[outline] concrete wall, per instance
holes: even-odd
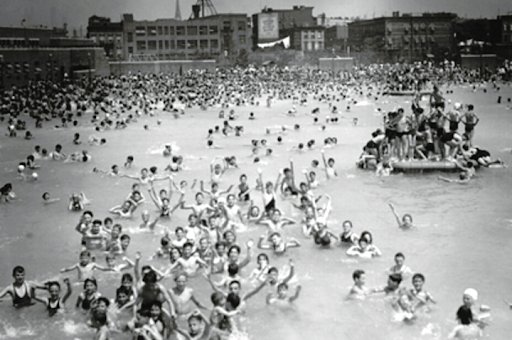
[[[354,59],[352,58],[319,58],[319,67],[321,70],[334,71],[340,71],[353,70],[351,69],[355,66]]]
[[[216,67],[216,60],[170,60],[168,61],[132,61],[110,62],[110,72],[114,75],[119,75],[131,73],[173,73],[179,73],[180,69],[184,72],[188,70],[205,70],[214,71]]]

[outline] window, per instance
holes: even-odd
[[[177,49],[186,49],[186,41],[184,40],[177,40],[176,47],[177,45]]]
[[[230,29],[231,27],[231,22],[229,21],[224,21],[223,24],[223,29]]]
[[[168,35],[169,33],[169,27],[168,26],[164,26],[164,35]]]
[[[214,35],[218,34],[218,26],[209,26],[209,33],[210,35]]]
[[[176,48],[175,44],[175,40],[170,40],[170,49],[173,50]]]
[[[244,21],[238,21],[238,30],[241,31],[245,31],[246,29],[246,22]]]
[[[165,42],[165,49],[167,49],[168,51],[169,47],[169,42],[167,39]]]
[[[157,48],[157,41],[151,40],[149,42],[148,40],[148,45],[147,49],[150,50],[156,50]]]
[[[181,36],[181,35],[185,35],[185,27],[183,26],[177,26],[176,29],[176,35]]]
[[[162,26],[158,26],[158,35],[162,35],[163,33]]]
[[[200,40],[200,48],[203,49],[207,49],[208,47],[208,40],[204,39],[205,40]]]
[[[133,47],[131,46],[129,47],[128,48],[128,52],[129,54],[133,54]]]
[[[155,36],[157,35],[157,31],[156,26],[148,26],[148,30],[147,28],[148,34],[150,36]]]
[[[190,49],[197,49],[198,45],[197,40],[187,40],[187,48]]]
[[[198,30],[197,26],[187,26],[187,35],[193,35],[191,36],[197,35],[198,31]]]
[[[161,40],[159,40],[158,44],[159,42],[159,50],[162,50],[163,48],[163,41]]]
[[[175,28],[174,26],[170,26],[169,29],[169,35],[173,36],[174,34],[175,36]]]
[[[322,39],[323,37],[323,36],[322,32],[317,32],[317,37],[318,39]]]
[[[140,51],[146,50],[146,41],[137,41],[136,46],[137,50]]]
[[[244,35],[240,35],[239,38],[239,40],[241,44],[245,44],[246,42],[246,36]]]
[[[208,33],[208,27],[206,26],[199,26],[199,35],[207,35]]]
[[[142,26],[138,26],[137,28],[136,26],[135,32],[136,36],[145,36],[146,34],[146,28]]]
[[[210,45],[212,49],[216,49],[219,48],[219,41],[217,39],[214,39],[210,40]]]

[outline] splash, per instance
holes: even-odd
[[[0,334],[0,339],[9,339],[13,338],[18,339],[24,337],[33,336],[35,335],[35,331],[33,330],[31,326],[23,327],[19,327],[17,328],[6,322],[1,322],[2,327],[5,334]]]

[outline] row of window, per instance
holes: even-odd
[[[181,50],[188,49],[219,49],[219,40],[215,39],[202,39],[200,40],[167,40],[163,41],[161,40],[137,41],[135,46],[137,51],[154,50],[172,50],[177,49]],[[133,54],[133,46],[128,47],[128,52]]]
[[[323,42],[314,42],[308,41],[302,43],[302,50],[305,51],[323,50],[324,49],[324,45]]]
[[[202,25],[198,26],[194,25],[189,25],[185,26],[136,26],[134,32],[136,36],[145,36],[180,35],[214,35],[218,34],[219,30],[219,26],[215,25]],[[246,31],[246,25],[245,21],[238,21],[238,31]],[[232,29],[230,20],[223,23],[223,30],[230,30]],[[128,32],[128,41],[133,38],[133,32]]]
[[[316,39],[314,38],[321,39],[323,38],[323,33],[321,32],[302,32],[302,36],[303,40],[305,38]]]

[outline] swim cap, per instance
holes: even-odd
[[[38,174],[35,172],[33,173],[32,174],[32,178],[35,180],[39,179],[38,178]]]
[[[466,295],[470,297],[475,301],[478,300],[478,294],[477,290],[476,290],[472,288],[469,288],[464,291],[463,295]]]
[[[20,164],[18,167],[18,171],[20,172],[23,172],[25,170],[25,166]]]
[[[461,109],[462,106],[461,103],[457,102],[454,104],[454,109],[458,110]]]

